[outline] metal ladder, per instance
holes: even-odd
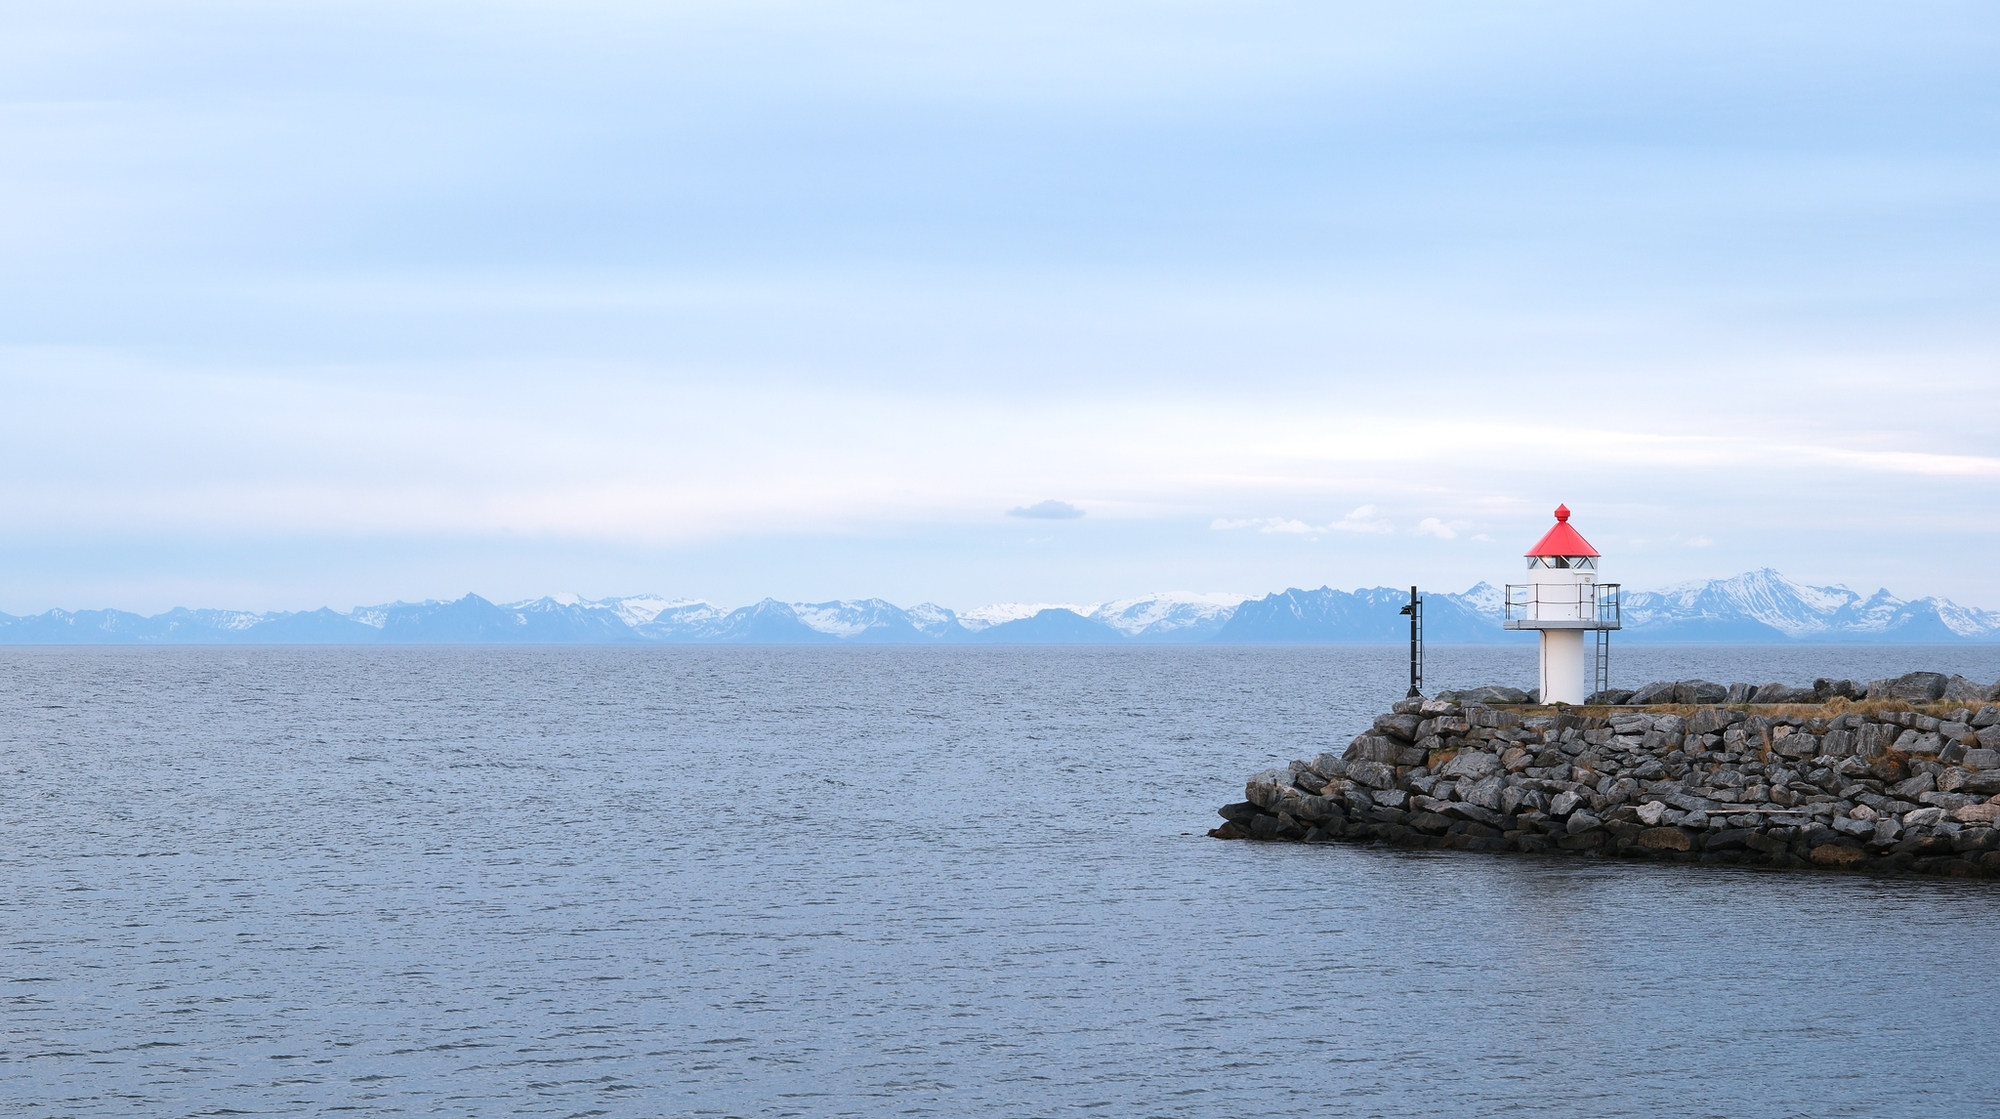
[[[1609,690],[1609,660],[1610,630],[1599,629],[1594,631],[1596,640],[1594,655],[1594,677],[1595,685],[1592,695]]]

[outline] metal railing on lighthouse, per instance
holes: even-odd
[[[1503,627],[1513,629],[1567,628],[1605,630],[1622,628],[1621,583],[1528,583],[1505,585]]]

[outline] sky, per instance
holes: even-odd
[[[94,2],[0,5],[0,610],[341,607],[400,599],[656,593],[713,600],[1096,601],[1160,591],[1504,583],[1562,501],[1605,558],[1605,576],[1639,589],[1770,566],[1801,580],[2000,605],[2000,9],[1977,3],[1130,3]]]

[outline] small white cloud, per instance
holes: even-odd
[[[1310,539],[1315,539],[1330,532],[1389,533],[1394,531],[1389,523],[1376,517],[1376,508],[1371,505],[1364,505],[1352,511],[1340,520],[1324,525],[1314,525],[1297,519],[1276,517],[1233,520],[1217,518],[1211,522],[1211,529],[1221,531],[1254,528],[1262,534],[1292,535]]]
[[[1696,536],[1686,540],[1686,546],[1693,548],[1703,548],[1711,546],[1713,543],[1712,539],[1706,536]]]
[[[1086,514],[1083,510],[1070,503],[1056,500],[1045,500],[1037,504],[1009,509],[1006,515],[1018,517],[1041,519],[1069,519],[1080,518]]]
[[[1429,517],[1419,522],[1414,531],[1416,535],[1423,536],[1427,535],[1446,540],[1454,539],[1458,534],[1453,528],[1437,518]]]
[[[1483,542],[1492,542],[1492,537],[1486,534],[1476,534],[1470,538],[1474,541]]]
[[[1393,533],[1392,525],[1377,516],[1377,508],[1372,505],[1363,505],[1351,511],[1342,520],[1332,523],[1328,528],[1339,531],[1381,534]]]

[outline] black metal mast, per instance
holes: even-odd
[[[1418,697],[1422,696],[1423,665],[1422,600],[1415,585],[1410,590],[1410,603],[1398,612],[1410,617],[1410,685],[1407,697]]]

